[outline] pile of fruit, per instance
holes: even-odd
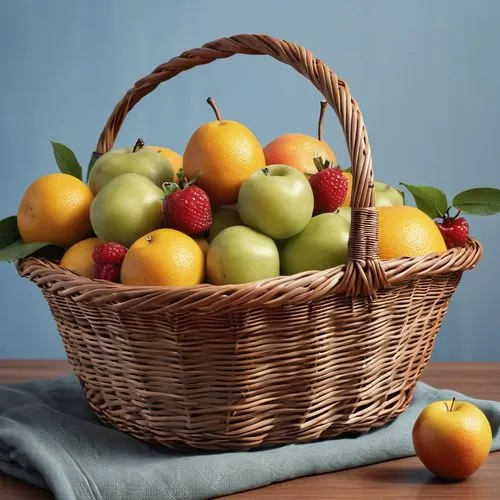
[[[33,254],[38,256],[57,255],[48,251],[60,248],[59,265],[85,277],[134,285],[190,286],[206,282],[218,285],[246,283],[305,271],[326,269],[346,263],[350,225],[352,174],[337,165],[335,153],[322,138],[321,129],[326,103],[322,103],[317,138],[302,134],[284,134],[263,148],[254,134],[240,122],[222,119],[214,101],[208,98],[216,119],[199,127],[188,140],[183,157],[169,149],[146,145],[140,138],[133,147],[110,150],[90,165],[86,183],[82,179],[82,168],[69,148],[53,142],[56,160],[61,172],[47,175],[35,181],[23,195],[17,214],[0,222],[0,259],[10,261]],[[384,183],[374,182],[374,195],[379,221],[379,254],[382,259],[420,256],[467,244],[469,226],[463,217],[452,216],[445,194],[436,188],[403,184],[416,200],[416,207],[406,205],[402,191]],[[460,211],[481,215],[496,213],[500,206],[500,190],[492,188],[476,188],[457,194],[451,205]]]

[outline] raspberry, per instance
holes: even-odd
[[[115,242],[105,243],[98,245],[94,248],[92,256],[95,263],[98,264],[121,264],[124,258],[127,251],[126,247],[120,244]]]

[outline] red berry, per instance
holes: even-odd
[[[92,256],[95,263],[98,264],[114,264],[121,265],[127,251],[126,247],[120,244],[115,242],[107,243],[100,244],[94,247]]]
[[[209,198],[205,191],[197,186],[192,184],[180,189],[175,183],[172,188],[167,187],[170,191],[165,198],[163,203],[164,219],[164,223],[165,227],[173,228],[190,235],[194,235],[202,233],[208,229],[212,223],[212,212]]]
[[[119,282],[120,278],[121,264],[94,264],[94,279],[101,279],[110,281],[115,282]]]
[[[310,177],[310,182],[314,196],[314,215],[329,212],[334,212],[341,206],[345,199],[348,191],[348,182],[340,167],[332,167],[328,161],[325,162],[321,161],[315,161],[319,171]]]
[[[447,246],[447,248],[462,247],[466,245],[469,235],[469,225],[463,217],[457,218],[446,218],[440,223],[436,223],[440,231]]]

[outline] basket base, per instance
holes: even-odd
[[[80,380],[88,402],[97,416],[107,423],[144,441],[176,449],[245,450],[266,446],[302,443],[349,434],[363,433],[386,424],[405,411],[410,404],[415,386],[431,355],[435,337],[462,274],[451,273],[398,284],[379,293],[376,299],[354,298],[331,294],[313,303],[285,308],[254,310],[216,315],[140,315],[124,310],[118,312],[104,308],[84,308],[69,297],[46,294],[57,321],[71,367]]]

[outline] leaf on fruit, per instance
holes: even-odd
[[[454,198],[452,204],[454,207],[464,212],[474,215],[486,216],[500,212],[500,189],[494,188],[474,188],[458,193]]]
[[[402,185],[412,194],[418,208],[428,215],[429,217],[434,218],[442,217],[446,212],[448,207],[446,195],[440,190],[431,186],[415,185],[400,183]]]
[[[18,229],[16,216],[10,216],[0,221],[0,248],[4,248],[9,245],[20,239],[20,235]]]
[[[343,171],[347,173],[352,173],[352,167],[349,167],[343,170]]]
[[[94,151],[91,156],[87,169],[87,182],[88,182],[90,175],[92,169],[95,163],[102,155],[102,153],[99,153]]]
[[[38,250],[44,247],[49,245],[49,243],[23,243],[20,239],[1,249],[0,250],[0,261],[14,261],[21,258],[26,257],[32,254]]]
[[[62,144],[55,142],[51,142],[55,159],[58,166],[61,172],[67,174],[71,175],[81,180],[82,178],[82,168],[77,159],[73,151],[66,146]]]

